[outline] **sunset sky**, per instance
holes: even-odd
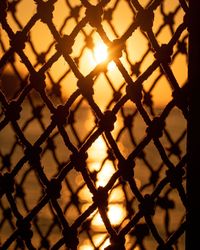
[[[127,1],[123,0],[118,4],[113,16],[112,24],[115,29],[116,33],[115,35],[110,26],[105,20],[102,24],[107,35],[111,41],[122,36],[133,21],[134,15],[129,6]],[[85,48],[78,65],[80,71],[85,76],[99,63],[107,57],[106,47],[102,40],[97,32],[93,32],[92,36],[94,43],[94,49]],[[106,77],[109,78],[117,90],[124,81],[121,74],[113,62],[108,67],[107,76],[102,73],[97,79],[94,88],[99,97],[95,96],[96,100],[99,105],[103,103],[108,103],[112,96],[112,90],[108,85]],[[31,30],[30,34],[31,40],[37,53],[45,52],[54,39],[46,24],[38,20]],[[141,60],[148,47],[148,42],[138,28],[126,42],[126,46],[130,61],[134,64]],[[153,92],[153,97],[156,105],[165,105],[171,98],[171,89],[164,76],[160,80]],[[17,6],[17,10],[16,15],[23,27],[36,12],[36,6],[33,0],[23,0]],[[176,58],[171,67],[180,86],[187,80],[187,66],[185,56],[180,54]],[[67,15],[71,15],[65,0],[60,0],[55,3],[55,6],[53,22],[59,31]],[[61,77],[69,68],[68,63],[61,56],[58,61],[52,65],[48,71],[55,82],[59,80]],[[64,98],[69,96],[76,88],[77,79],[71,71],[61,83],[62,87],[62,94]],[[79,57],[82,49],[85,44],[85,38],[83,33],[79,33],[75,40],[71,56],[72,58]],[[169,41],[171,37],[170,29],[166,26],[157,38],[160,45]],[[69,35],[75,27],[76,23],[74,19],[69,19],[62,31],[63,36],[65,34]],[[163,22],[159,8],[155,13],[153,31],[155,33]],[[24,51],[33,65],[37,64],[37,59],[28,43],[27,44]],[[143,85],[146,90],[149,89],[154,79],[161,73],[158,68],[148,79]],[[142,64],[141,73],[153,62],[154,57],[151,51]],[[168,13],[176,8],[178,1],[165,1],[165,6]],[[125,53],[123,51],[123,57],[120,59],[127,71],[131,74],[130,64],[127,61]],[[1,30],[1,39],[7,50],[9,47],[9,41],[6,33]],[[21,30],[9,14],[8,21],[14,32]],[[21,74],[25,75],[28,73],[24,65],[21,63],[18,57],[16,63]],[[176,27],[182,22],[183,16],[181,9],[176,16],[176,23],[174,27]],[[93,29],[88,23],[84,28],[85,34],[89,34]],[[45,59],[48,60],[56,51],[54,45]],[[76,0],[72,0],[68,2],[73,6],[81,5],[80,1]],[[79,22],[85,14],[85,8],[81,7]],[[110,1],[106,9],[113,7],[115,1]],[[144,6],[149,2],[144,0],[139,2]],[[4,72],[11,70],[8,65]],[[37,65],[36,70],[40,69],[42,65]],[[97,1],[90,1],[92,3],[96,5]],[[0,46],[0,52],[2,55],[2,50]],[[135,80],[136,76],[131,77]],[[49,80],[47,77],[47,84]]]
[[[161,67],[150,69],[148,74],[143,74],[158,58],[174,77],[180,87],[187,82],[187,30],[181,31],[178,42],[182,42],[182,52],[176,43],[173,48],[172,63],[168,65],[163,62],[168,56],[159,52],[160,46],[168,44],[177,28],[183,23],[184,12],[180,5],[180,0],[171,0],[155,1],[159,6],[154,13],[153,33],[148,37],[139,27],[132,33],[135,22],[135,10],[131,4],[132,0],[108,0],[103,13],[107,20],[102,18],[101,26],[93,28],[90,21],[79,31],[80,23],[85,17],[86,8],[82,4],[83,0],[56,0],[54,7],[52,23],[38,20],[31,26],[29,22],[37,13],[37,6],[34,0],[9,0],[16,3],[16,13],[7,15],[7,23],[3,30],[0,23],[0,60],[10,49],[10,39],[5,30],[9,30],[11,35],[30,26],[29,39],[26,43],[21,57],[14,51],[14,58],[9,58],[0,70],[1,105],[0,110],[1,140],[0,155],[2,185],[0,195],[6,194],[0,208],[0,214],[5,215],[5,220],[0,223],[0,232],[4,231],[0,238],[0,244],[11,244],[18,235],[26,241],[22,236],[21,226],[25,225],[27,230],[34,226],[36,230],[33,239],[35,246],[46,244],[44,240],[53,245],[64,236],[64,243],[71,244],[73,240],[65,238],[65,233],[76,234],[80,243],[77,249],[82,250],[104,249],[111,244],[111,248],[121,248],[126,237],[126,249],[136,250],[145,249],[142,243],[148,243],[149,249],[156,249],[175,244],[183,246],[183,237],[177,240],[177,236],[182,234],[182,225],[185,215],[185,174],[182,182],[182,171],[186,163],[187,144],[186,140],[187,122],[180,107],[172,106],[180,103],[178,94],[171,105],[166,106],[172,98],[173,90]],[[152,95],[153,103],[141,103],[141,89],[137,88],[130,89],[141,74],[151,75],[138,83],[143,85],[143,92]],[[89,81],[94,90],[93,100],[88,97],[81,85],[85,87]],[[76,34],[72,50],[70,44],[61,39],[64,35],[71,36]],[[46,94],[42,91],[43,83],[39,77],[45,74]],[[153,0],[136,0],[144,7]],[[136,225],[145,225],[153,234],[146,233],[143,227],[137,229]],[[115,46],[115,40],[122,38],[123,46]],[[29,83],[29,75],[37,72],[33,82]],[[102,0],[87,0],[95,5]],[[173,28],[166,24],[177,10],[171,20]],[[79,91],[67,102],[68,98],[80,87]],[[76,20],[72,14],[78,10],[79,15]],[[4,184],[14,179],[8,189]],[[19,85],[20,79],[29,86]],[[56,97],[52,95],[53,90],[58,93]],[[127,94],[121,102],[116,97],[120,98]],[[13,45],[11,53],[16,45],[12,38]],[[79,81],[88,76],[87,81]],[[61,99],[58,91],[61,86]],[[156,56],[153,47],[158,51]],[[142,18],[138,23],[142,26]],[[52,25],[50,31],[47,24]],[[117,50],[119,56],[114,57]],[[155,45],[151,47],[150,40]],[[12,214],[13,226],[10,220]],[[164,19],[162,11],[166,14]]]

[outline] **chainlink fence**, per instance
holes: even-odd
[[[184,249],[186,203],[185,184],[187,107],[187,47],[188,41],[187,20],[188,2],[184,0],[103,0],[99,1],[77,0],[0,0],[1,37],[0,42],[0,71],[1,77],[0,104],[0,198],[0,249],[71,249],[90,250],[94,249],[119,250],[128,249],[132,250],[155,249],[163,250]]]

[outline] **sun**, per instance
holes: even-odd
[[[94,49],[94,58],[97,64],[101,63],[107,60],[105,59],[108,59],[108,53],[106,45],[102,44],[104,43],[100,43],[96,45]]]
[[[95,47],[94,48],[93,52],[94,64],[97,65],[101,63],[106,62],[106,61],[108,58],[108,53],[107,46],[103,43],[97,43]],[[112,61],[108,63],[107,68],[110,71],[114,70],[116,67],[115,63]]]

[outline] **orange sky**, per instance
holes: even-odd
[[[121,0],[114,14],[112,23],[119,37],[124,33],[133,20],[133,14],[128,6],[127,1]],[[31,38],[38,53],[45,51],[49,44],[54,40],[46,25],[39,21],[38,21],[32,29],[31,32]],[[139,29],[127,40],[126,44],[130,59],[133,64],[140,60],[147,48],[147,42],[144,38]],[[95,84],[95,90],[97,94],[94,96],[99,105],[108,103],[112,95],[112,91],[110,87],[109,88],[103,73],[98,78]],[[171,91],[169,85],[164,77],[162,77],[156,87],[153,93],[155,103],[159,105],[165,105],[171,97]],[[24,26],[28,21],[36,12],[36,7],[33,0],[23,0],[18,6],[17,13],[17,17]],[[179,84],[182,85],[187,78],[187,65],[185,59],[182,55],[179,55],[172,65],[172,69],[176,77]],[[55,6],[54,17],[53,21],[57,29],[59,30],[66,16],[69,15],[69,11],[64,0],[58,0]],[[79,69],[83,75],[87,75],[92,70],[95,65],[95,59],[92,53],[89,49],[85,49],[80,61]],[[69,67],[66,61],[61,57],[49,70],[52,77],[56,82]],[[72,72],[62,81],[63,96],[68,97],[76,88],[76,81],[77,81]],[[124,82],[120,72],[116,68],[112,68],[112,70],[108,71],[108,75],[116,89]],[[76,39],[71,56],[74,57],[79,56],[84,40],[84,36],[80,33]],[[171,36],[168,28],[165,28],[157,39],[160,44],[168,42]],[[158,75],[161,72],[157,69],[148,80],[144,82],[144,87],[148,90],[154,80]],[[70,20],[66,25],[63,31],[63,34],[70,34],[76,24],[75,20]],[[152,53],[147,57],[142,65],[141,70],[142,72],[155,60]],[[155,32],[163,21],[160,15],[159,11],[155,11],[154,32]],[[24,51],[29,57],[32,64],[36,64],[36,58],[31,50],[29,45],[27,45]],[[116,38],[109,26],[106,22],[103,22],[103,26],[110,40],[112,40]],[[164,5],[171,11],[177,6],[178,1],[164,1],[168,4]],[[15,32],[20,29],[9,15],[8,20],[10,25]],[[103,42],[97,33],[94,33],[93,37],[95,44],[97,47]],[[7,36],[4,31],[1,31],[1,38],[7,48],[9,47]],[[123,58],[120,59],[130,75],[130,67],[125,58],[125,54],[123,54]],[[183,14],[180,10],[176,19],[178,25],[182,20]],[[21,72],[26,72],[25,67],[20,63],[17,64]],[[70,2],[74,7],[81,2],[77,0],[71,0]],[[93,29],[88,25],[84,29],[87,34]],[[56,52],[54,46],[47,57],[48,58]],[[148,0],[144,1],[140,1],[144,7]],[[111,1],[108,6],[112,7],[115,1]],[[82,8],[81,14],[84,15],[84,9]],[[89,1],[95,4],[97,1]],[[2,55],[2,51],[0,48],[0,52]],[[38,70],[41,66],[35,69]],[[133,80],[136,79],[134,75]]]

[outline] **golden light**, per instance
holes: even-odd
[[[108,211],[107,215],[112,225],[119,225],[123,220],[125,216],[125,210],[122,204],[112,204],[108,206]],[[101,217],[99,213],[97,213],[92,221],[92,225],[96,227],[104,227],[104,224]]]
[[[105,186],[113,174],[114,174],[115,170],[113,165],[108,161],[104,164],[104,165],[100,172],[97,175],[97,183],[96,181],[97,186]]]
[[[88,242],[88,246],[86,242],[85,244],[81,245],[79,249],[82,250],[93,250],[94,248],[93,247],[89,245],[89,244]]]
[[[94,58],[97,63],[98,64],[103,62],[104,60],[105,62],[108,57],[108,54],[106,45],[102,43],[99,43],[95,46],[94,51]]]
[[[88,152],[88,154],[90,157],[91,162],[89,167],[90,171],[95,170],[99,171],[101,161],[107,156],[107,147],[105,142],[102,136],[100,136],[92,145],[89,149]]]
[[[98,42],[94,48],[93,53],[92,53],[89,55],[88,56],[89,60],[91,64],[91,65],[95,66],[101,63],[106,62],[106,61],[108,58],[108,52],[107,47],[104,43],[100,42]],[[112,61],[108,63],[107,68],[108,71],[112,71],[117,68],[116,67],[115,63]]]
[[[100,250],[104,250],[106,246],[107,247],[110,243],[110,241],[108,237],[105,241],[106,234],[102,233],[97,233],[99,234],[94,234],[93,239],[94,244],[97,246],[101,245],[98,249]],[[81,250],[93,250],[94,248],[91,244],[90,240],[88,239],[87,239],[83,241],[83,244],[78,248]],[[104,242],[103,244],[101,243]]]
[[[108,216],[110,220],[112,225],[119,225],[123,220],[125,216],[125,212],[126,213],[124,208],[122,204],[113,204],[109,206],[108,212]]]
[[[113,165],[110,161],[107,160],[104,164],[102,168],[101,169],[101,164],[102,160],[106,158],[107,154],[107,148],[106,143],[101,135],[93,144],[89,150],[88,149],[88,154],[90,158],[89,169],[91,172],[94,171],[98,171],[97,177],[97,181],[96,183],[97,187],[100,186],[105,186],[115,171],[116,171]]]

